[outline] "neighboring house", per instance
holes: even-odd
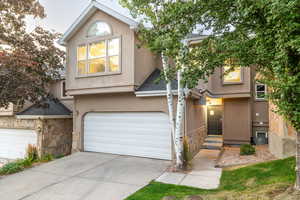
[[[23,158],[26,154],[26,150],[29,144],[35,145],[37,148],[40,155],[46,154],[61,155],[65,155],[71,153],[72,137],[72,105],[73,100],[68,96],[66,96],[63,88],[64,80],[59,81],[54,81],[49,88],[55,99],[48,99],[42,102],[38,105],[33,105],[27,104],[21,109],[14,105],[10,104],[8,108],[0,108],[0,158],[11,159]]]
[[[147,49],[137,47],[138,41],[136,33],[138,22],[131,17],[127,9],[123,8],[113,1],[92,1],[61,39],[59,43],[67,47],[67,59],[66,78],[67,94],[74,97],[73,124],[73,151],[90,151],[164,159],[172,160],[172,146],[165,87],[164,81],[153,83],[159,76],[161,65],[160,55],[155,55]],[[188,141],[190,150],[194,156],[199,150],[207,134],[223,135],[225,144],[235,144],[250,143],[252,139],[259,143],[264,143],[267,136],[268,126],[268,104],[264,98],[266,86],[254,82],[255,72],[248,68],[241,68],[237,66],[235,70],[223,75],[223,71],[229,69],[229,64],[222,69],[217,69],[214,75],[210,77],[208,84],[200,84],[195,90],[191,90],[186,102],[186,111],[184,127],[184,134]],[[202,37],[191,37],[189,42],[198,42]],[[172,84],[176,96],[177,83],[175,80]],[[257,136],[261,139],[256,140]]]

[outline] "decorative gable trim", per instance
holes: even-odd
[[[81,14],[76,20],[65,33],[62,37],[58,42],[61,45],[66,45],[68,40],[80,29],[83,24],[85,24],[88,19],[98,10],[100,10],[109,15],[129,25],[130,28],[133,29],[137,28],[138,24],[138,22],[108,7],[101,3],[94,1],[92,1],[89,5]]]

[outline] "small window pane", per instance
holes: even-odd
[[[119,39],[111,39],[113,40],[109,40],[108,48],[108,52],[110,56],[114,55],[118,55],[119,53],[119,47],[120,49],[119,45],[120,47],[119,43]]]
[[[99,36],[103,36],[110,35],[111,34],[111,30],[108,24],[103,22],[97,22],[93,24],[88,31],[87,36],[90,37]]]
[[[98,59],[94,59],[89,61],[89,72],[87,73],[91,74],[96,73],[105,72],[105,60],[104,58],[100,58]]]
[[[94,43],[90,44],[89,47],[89,56],[90,60],[92,58],[102,57],[106,55],[106,46],[105,41],[100,41],[102,42]]]
[[[113,56],[109,58],[109,68],[110,72],[116,72],[120,71],[119,64],[119,56]]]
[[[265,92],[265,85],[257,85],[257,91]]]
[[[77,49],[77,60],[85,60],[86,58],[87,53],[87,49],[86,46],[79,46]]]
[[[224,69],[224,82],[236,83],[241,82],[241,67],[235,67],[232,71],[232,67],[230,66],[225,66]]]
[[[86,62],[84,61],[79,61],[77,64],[78,70],[78,74],[81,75],[86,74]]]
[[[257,92],[257,98],[260,99],[264,99],[265,97],[265,92]]]

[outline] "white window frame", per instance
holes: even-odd
[[[73,99],[73,96],[69,96],[67,93],[67,96],[64,96],[63,85],[65,82],[65,90],[66,88],[66,81],[64,80],[62,81],[61,81],[60,85],[61,91],[60,89],[61,93],[61,96],[60,94],[62,100],[63,99]]]
[[[257,139],[258,133],[263,133],[267,136],[265,137],[268,138],[268,132],[266,131],[255,131],[255,135]]]
[[[108,75],[120,74],[122,71],[122,37],[120,36],[115,36],[113,37],[107,37],[93,41],[92,41],[82,44],[77,45],[76,52],[76,78],[87,77],[99,76]],[[94,59],[89,59],[88,54],[89,56],[89,49],[90,44],[98,43],[102,41],[105,41],[106,49],[106,55],[102,57],[92,58]],[[104,58],[105,56],[105,68],[104,72],[92,73],[88,74],[89,68],[89,61],[95,59],[100,58]],[[119,41],[119,54],[117,55],[108,55],[108,40],[118,39]],[[113,57],[111,56],[119,56],[119,71],[114,72],[110,72],[109,69],[109,57]],[[87,51],[86,52],[86,59],[84,60],[78,60],[78,48],[82,46],[85,46]],[[79,74],[78,66],[78,62],[80,61],[85,61],[85,69],[86,73],[84,74]]]
[[[255,99],[258,100],[263,101],[261,100],[266,100],[265,96],[264,98],[262,98],[258,97],[258,92],[263,92],[261,91],[257,91],[257,86],[262,85],[265,87],[264,94],[266,97],[267,93],[267,88],[266,84],[258,83],[256,83],[255,86]]]
[[[104,21],[98,20],[94,22],[89,26],[88,30],[87,28],[86,37],[88,38],[103,37],[110,36],[114,33],[112,33],[112,28],[110,24]],[[97,23],[104,23],[109,27],[109,31],[110,33],[105,35],[101,35],[89,36],[88,34],[91,28],[94,24],[95,24]]]

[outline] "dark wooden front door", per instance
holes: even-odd
[[[221,106],[208,106],[208,113],[207,111],[208,118],[207,116],[208,122],[208,135],[222,135],[222,123],[223,107]]]

